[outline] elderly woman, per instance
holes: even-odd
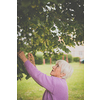
[[[72,67],[65,61],[63,60],[59,60],[57,61],[55,66],[52,67],[52,70],[50,74],[52,76],[47,76],[47,75],[39,71],[36,67],[33,55],[30,52],[28,55],[28,60],[25,56],[24,52],[22,51],[23,52],[18,52],[18,55],[23,62],[24,62],[24,67],[25,65],[26,69],[32,78],[40,85],[46,89],[43,96],[42,100],[68,100],[68,87],[66,81],[66,79],[72,75],[73,71]]]

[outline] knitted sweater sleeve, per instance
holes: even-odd
[[[53,85],[54,87],[53,82],[53,78],[51,76],[47,76],[47,75],[41,72],[28,60],[24,63],[24,67],[25,66],[27,71],[34,80],[40,85],[48,90],[48,91],[53,92],[53,87],[54,89]]]

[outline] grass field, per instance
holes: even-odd
[[[72,66],[74,70],[74,71],[71,77],[66,80],[67,81],[68,89],[69,99],[67,100],[84,100],[84,64],[74,63],[70,63],[71,66],[72,64]],[[32,78],[28,78],[30,79],[26,80],[25,77],[20,81],[21,80],[17,81],[17,100],[42,100],[43,92],[44,94],[45,89],[37,84]],[[37,65],[37,68],[42,72],[48,75],[49,75],[49,74],[51,71],[53,65]]]

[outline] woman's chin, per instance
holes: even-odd
[[[50,75],[53,76],[52,72],[51,71]]]

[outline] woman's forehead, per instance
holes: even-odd
[[[59,65],[57,62],[56,65]]]

